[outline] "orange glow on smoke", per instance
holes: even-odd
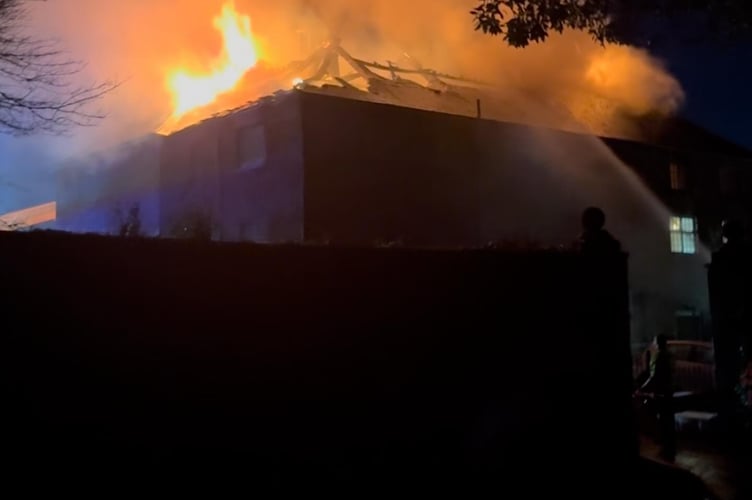
[[[597,85],[605,87],[609,85],[613,80],[610,62],[607,58],[597,58],[599,59],[593,60],[586,74],[586,78]]]
[[[648,53],[626,46],[608,45],[603,49],[594,53],[591,58],[585,74],[585,80],[589,85],[591,93],[609,98],[613,101],[619,103],[622,109],[636,115],[640,115],[653,111],[667,115],[673,113],[681,106],[684,96],[681,86],[661,65],[658,61],[652,59]]]
[[[598,89],[602,90],[613,89],[623,85],[624,82],[630,80],[634,75],[637,57],[631,51],[631,49],[608,45],[602,50],[595,53],[591,59],[585,75],[586,79]]]
[[[235,89],[249,70],[255,66],[259,59],[258,45],[252,33],[250,17],[237,12],[233,1],[229,0],[222,8],[221,12],[213,21],[214,28],[221,33],[223,44],[222,52],[213,63],[209,71],[198,73],[182,69],[177,69],[170,72],[167,79],[167,85],[173,101],[173,110],[172,119],[177,120],[191,111],[214,103],[218,97]]]

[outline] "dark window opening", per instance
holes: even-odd
[[[685,168],[681,165],[673,161],[670,165],[670,185],[672,190],[679,191],[686,189],[686,175]]]
[[[255,169],[260,168],[266,163],[266,139],[264,127],[259,125],[242,128],[238,132],[238,156],[240,169]]]
[[[675,314],[677,339],[696,340],[701,338],[701,318],[698,312],[693,309],[679,309]],[[689,361],[699,361],[694,359],[686,359]]]
[[[721,193],[726,195],[738,193],[740,183],[739,174],[736,168],[732,167],[721,167],[719,170],[719,184]]]

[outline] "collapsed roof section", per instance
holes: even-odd
[[[254,70],[253,83],[244,86],[244,91],[251,95],[263,96],[274,93],[274,89],[291,89],[313,93],[321,93],[351,99],[394,105],[444,113],[540,126],[585,133],[601,133],[584,126],[564,106],[516,88],[501,89],[489,83],[427,69],[407,54],[403,55],[413,64],[411,68],[401,67],[391,62],[382,63],[366,61],[353,56],[335,39],[323,45],[306,59],[293,62],[273,73],[266,69]],[[248,106],[251,102],[239,107],[224,106],[209,118],[221,117]],[[267,78],[256,78],[264,74]],[[188,117],[187,121],[196,121]]]
[[[641,142],[683,151],[704,152],[739,158],[750,158],[751,153],[683,120],[664,116],[632,116],[621,111],[616,103],[604,97],[572,91],[553,96],[534,92],[509,84],[501,86],[425,68],[408,54],[402,56],[412,64],[411,68],[401,67],[389,61],[385,63],[369,62],[352,56],[337,39],[322,45],[306,59],[293,62],[280,69],[263,68],[252,75],[253,82],[245,85],[242,92],[264,98],[233,107],[225,101],[218,102],[215,109],[222,109],[207,119],[219,118],[285,93],[292,88],[298,91],[464,116],[514,123],[597,136]],[[197,123],[196,118],[186,117],[189,122]]]
[[[289,67],[289,71],[303,74],[312,69],[316,71],[310,76],[299,83],[312,84],[331,84],[337,82],[341,87],[363,89],[362,85],[352,84],[360,79],[367,83],[369,91],[373,92],[379,90],[374,88],[387,81],[393,86],[421,87],[440,92],[448,92],[460,89],[459,85],[490,88],[489,84],[424,68],[406,54],[404,55],[414,62],[415,67],[411,69],[400,68],[391,62],[384,64],[369,62],[351,56],[341,45],[338,40],[325,44],[305,60],[292,63]],[[340,59],[350,67],[349,72],[343,73],[341,70]],[[426,81],[423,86],[407,77],[416,76]],[[389,72],[389,78],[383,76],[383,72]]]

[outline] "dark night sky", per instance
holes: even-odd
[[[652,41],[649,46],[650,53],[667,63],[669,71],[681,82],[687,97],[681,113],[687,118],[719,135],[752,150],[752,37],[747,37],[744,41],[736,40],[719,41],[713,34],[705,29],[706,21],[703,16],[688,15],[669,21],[662,19],[646,20],[643,33]]]
[[[696,45],[682,45],[675,43],[653,48],[653,52],[667,62],[671,71],[683,85],[688,98],[682,113],[691,120],[737,143],[752,149],[752,43],[732,47],[714,46],[710,44]]]

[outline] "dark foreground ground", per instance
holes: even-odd
[[[683,433],[678,436],[678,450],[675,465],[692,473],[703,481],[718,500],[743,500],[752,498],[752,451],[747,444],[740,438],[723,438],[716,435],[706,435],[695,433]],[[641,440],[641,452],[643,456],[658,460],[659,449],[656,443],[649,437],[643,436]]]
[[[239,483],[243,493],[266,488],[332,492],[402,491],[403,484],[427,494],[459,488],[467,498],[525,491],[528,498],[704,498],[692,474],[639,460],[632,418],[626,259],[622,255],[599,261],[559,252],[441,251],[201,244],[193,242],[132,240],[52,234],[0,235],[0,301],[5,307],[0,349],[2,480],[32,486],[105,484],[106,492],[165,479],[176,485]],[[573,405],[573,390],[585,380],[597,398],[580,398]]]

